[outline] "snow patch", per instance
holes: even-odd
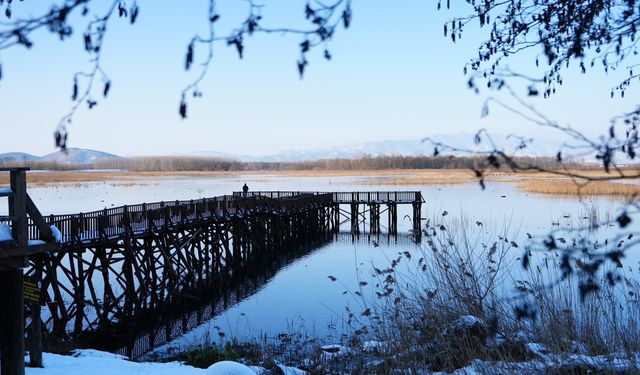
[[[484,325],[484,322],[479,318],[475,316],[471,315],[466,315],[460,317],[448,325],[444,327],[443,334],[446,336],[463,332],[471,330],[475,328],[481,329]]]
[[[546,346],[540,343],[527,343],[525,346],[526,349],[533,354],[543,359],[546,359],[550,353],[550,352],[546,347]]]
[[[387,346],[388,345],[384,342],[372,340],[370,341],[366,341],[362,343],[362,350],[369,353],[374,352],[379,352],[384,350]]]
[[[4,223],[0,225],[0,241],[8,241],[13,240],[12,231],[9,225]]]
[[[51,232],[57,243],[58,242],[62,242],[62,236],[61,231],[54,225],[52,225],[50,226]]]
[[[49,353],[43,353],[43,362],[44,368],[26,368],[26,375],[57,375],[61,374],[70,375],[102,375],[125,374],[150,375],[199,375],[206,374],[205,370],[199,369],[176,362],[160,363],[141,363],[129,361],[124,357],[119,355],[93,350],[76,350],[72,356],[68,356]],[[250,375],[255,375],[254,371]]]
[[[282,365],[277,365],[277,367],[281,370],[284,375],[306,375],[309,373],[307,372],[294,367],[289,367]]]
[[[205,374],[210,375],[256,375],[256,372],[249,367],[243,364],[237,362],[231,361],[222,361],[215,363],[208,368],[207,367]]]
[[[323,360],[329,360],[336,357],[342,357],[350,355],[353,351],[348,347],[336,344],[331,344],[329,345],[325,345],[320,348],[323,350],[322,357]]]

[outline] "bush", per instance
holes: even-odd
[[[241,357],[236,352],[231,344],[228,344],[223,347],[210,346],[204,347],[193,348],[181,354],[178,359],[189,365],[200,368],[207,368],[216,362],[228,360],[233,361],[237,360]]]

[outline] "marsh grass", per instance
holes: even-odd
[[[606,373],[621,370],[613,364],[630,361],[623,373],[638,373],[637,358],[640,351],[640,288],[635,271],[628,267],[618,268],[609,264],[597,274],[599,290],[583,295],[578,287],[588,276],[579,269],[594,255],[589,252],[571,253],[569,259],[575,271],[567,276],[560,271],[563,253],[559,251],[535,251],[533,243],[515,241],[515,229],[448,216],[428,221],[423,232],[425,246],[415,251],[400,251],[384,264],[361,265],[356,271],[359,276],[358,287],[350,291],[355,302],[346,308],[345,332],[330,339],[309,335],[303,327],[292,327],[291,331],[274,337],[260,336],[242,344],[228,335],[219,341],[189,351],[184,359],[203,366],[219,359],[235,359],[272,369],[275,361],[300,368],[315,374],[337,373],[378,374],[461,370],[474,363],[500,364],[500,373]],[[333,352],[322,346],[331,343],[343,345],[349,350]],[[524,254],[531,260],[526,270],[522,268]],[[614,273],[617,282],[611,285],[606,276]],[[600,365],[596,366],[589,359],[600,357]]]
[[[559,254],[530,255],[532,264],[525,272],[520,268],[524,246],[509,239],[509,227],[497,232],[479,222],[475,224],[463,219],[427,225],[424,233],[427,245],[420,254],[400,254],[388,268],[379,270],[380,277],[377,298],[362,300],[362,311],[352,311],[350,317],[355,332],[365,333],[369,340],[386,343],[380,353],[381,360],[368,371],[383,373],[400,368],[409,371],[451,371],[462,368],[477,360],[492,362],[521,363],[536,360],[551,372],[567,364],[563,362],[575,355],[596,356],[613,359],[635,359],[640,349],[640,309],[638,281],[629,268],[629,276],[620,269],[603,269],[598,280],[599,290],[585,296],[580,293],[578,285],[587,275],[577,272],[569,277],[562,277]],[[571,254],[571,261],[575,267],[588,259],[590,254]],[[567,371],[593,371],[590,364],[572,364]],[[613,286],[604,275],[610,272],[620,277]],[[548,257],[547,262],[541,262],[541,257]],[[636,366],[628,371],[640,371]],[[532,347],[545,348],[539,352]]]
[[[637,278],[630,268],[604,267],[599,275],[599,290],[585,295],[580,294],[578,285],[586,276],[578,271],[579,265],[589,259],[590,253],[571,254],[571,261],[576,271],[565,278],[560,271],[561,253],[531,251],[531,244],[516,243],[514,230],[462,218],[428,221],[423,233],[425,246],[417,251],[400,251],[384,265],[361,266],[355,271],[361,276],[358,288],[350,291],[356,302],[347,308],[346,332],[330,339],[309,335],[302,326],[274,337],[260,336],[242,344],[228,336],[223,340],[190,350],[178,358],[203,367],[218,360],[231,359],[270,368],[277,362],[298,367],[314,374],[339,373],[370,374],[406,373],[424,373],[428,371],[455,371],[475,363],[501,363],[501,373],[533,371],[534,363],[538,373],[604,373],[615,370],[613,364],[628,360],[635,362],[640,349],[640,289]],[[575,358],[592,358],[599,356],[612,367],[596,367],[588,361],[576,363]],[[329,342],[343,345],[349,349],[340,354],[322,347]],[[531,264],[525,271],[521,266],[524,254],[529,254]],[[612,286],[605,276],[609,271],[620,277]],[[631,365],[623,370],[627,373],[640,373],[640,368]]]
[[[551,179],[542,178],[538,179],[525,179],[517,182],[517,187],[522,191],[533,193],[556,195],[590,196],[597,195],[619,196],[626,198],[634,198],[640,194],[640,185],[600,181],[593,181],[586,183],[582,183],[565,179]]]

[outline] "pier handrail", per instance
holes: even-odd
[[[218,196],[193,200],[164,201],[120,206],[82,213],[50,215],[44,218],[47,225],[54,225],[61,233],[57,243],[66,244],[96,241],[126,235],[129,228],[135,233],[149,231],[156,227],[187,223],[196,220],[221,220],[233,215],[240,214],[244,211],[259,210],[277,212],[304,207],[309,205],[356,204],[409,204],[423,201],[420,191],[380,191],[358,192],[321,192],[299,191],[253,191],[244,196],[244,192],[234,192],[230,195]],[[40,240],[42,235],[35,222],[29,218],[28,223],[28,240]]]
[[[333,202],[341,204],[354,203],[389,203],[406,204],[419,202],[424,203],[421,192],[419,191],[376,191],[354,192],[333,192],[329,193],[325,192],[284,191],[249,191],[246,196],[262,196],[277,199],[284,198],[304,194],[311,194],[315,195],[324,194],[332,194]],[[234,192],[233,195],[237,197],[243,196],[244,192]]]

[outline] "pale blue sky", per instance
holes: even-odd
[[[330,46],[333,59],[327,63],[318,53],[312,54],[304,81],[299,79],[295,64],[299,54],[299,36],[258,35],[246,40],[245,60],[239,60],[234,49],[218,44],[213,66],[201,86],[203,98],[189,101],[188,119],[180,120],[177,111],[181,90],[194,75],[183,70],[185,47],[194,33],[206,30],[207,1],[138,0],[140,15],[134,27],[120,19],[112,19],[101,62],[113,82],[109,98],[90,111],[83,108],[76,115],[70,129],[69,146],[97,149],[122,155],[176,154],[207,150],[243,154],[265,154],[294,149],[320,148],[377,140],[420,138],[439,133],[473,132],[482,126],[498,133],[519,133],[554,138],[555,134],[532,128],[523,120],[494,108],[488,118],[480,118],[482,104],[489,92],[476,95],[467,89],[463,66],[473,55],[484,34],[470,27],[456,45],[443,36],[442,23],[453,15],[469,12],[467,6],[458,0],[455,11],[436,11],[435,1],[415,0],[353,0],[353,27],[338,32]],[[37,33],[32,50],[17,47],[0,52],[4,78],[0,82],[0,110],[2,114],[0,152],[21,151],[40,155],[55,151],[51,135],[58,121],[69,110],[73,72],[89,67],[81,38],[84,23],[77,23],[74,38],[65,42],[46,32]],[[639,88],[632,86],[625,99],[609,99],[610,88],[618,82],[616,76],[595,71],[586,76],[570,71],[560,93],[548,100],[536,99],[531,102],[551,117],[591,134],[606,127],[611,116],[631,109],[637,102]],[[304,24],[304,0],[264,0],[264,26],[299,26]],[[220,32],[237,23],[245,13],[246,2],[236,0],[219,0]],[[31,0],[14,6],[14,16],[40,13]],[[523,57],[509,61],[510,67],[525,71],[533,69],[533,60]],[[196,66],[205,51],[196,50]]]

